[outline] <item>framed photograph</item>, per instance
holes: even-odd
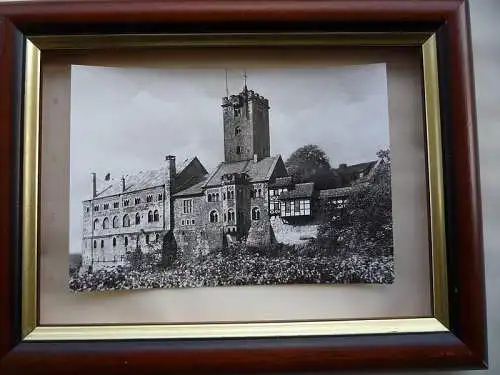
[[[449,368],[483,368],[487,366],[482,236],[474,104],[467,1],[435,1],[261,1],[124,2],[105,0],[98,2],[7,2],[0,4],[0,118],[4,208],[1,217],[0,354],[2,370],[18,373],[58,372],[70,367],[74,373],[216,373]]]

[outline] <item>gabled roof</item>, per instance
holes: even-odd
[[[293,183],[292,181],[292,177],[288,176],[289,177],[284,177],[276,178],[274,182],[270,183],[269,186],[271,188],[279,188],[288,187],[292,185]]]
[[[140,190],[157,186],[161,186],[165,184],[166,166],[155,170],[140,171],[140,172],[136,174],[124,176],[125,180],[125,190],[122,192],[122,178],[113,178],[109,180],[103,179],[97,179],[96,184],[96,198],[101,198],[107,196],[117,195],[125,192],[126,193]],[[180,178],[187,167],[194,163],[199,162],[196,156],[185,160],[175,168],[177,169],[175,179]],[[206,171],[200,163],[202,169],[206,174]],[[183,186],[187,186],[189,183],[183,183]]]
[[[217,186],[221,184],[223,174],[224,175],[234,173],[245,173],[248,175],[251,182],[266,181],[270,179],[276,165],[281,158],[280,154],[275,156],[268,157],[256,162],[253,160],[248,160],[236,162],[222,162],[209,177],[205,185],[206,187],[213,186]]]
[[[319,198],[321,199],[334,198],[344,197],[350,194],[350,193],[352,189],[351,187],[345,187],[341,188],[330,189],[320,190],[319,193]]]
[[[124,192],[128,192],[140,190],[150,187],[159,186],[164,184],[165,168],[162,168],[157,170],[141,171],[137,174],[124,176],[125,180],[125,188]],[[100,198],[106,196],[117,195],[123,192],[122,189],[122,182],[121,178],[113,178],[115,179],[97,181],[96,198]]]
[[[173,193],[173,197],[179,197],[188,196],[199,195],[203,194],[203,189],[207,180],[208,176],[205,176],[205,178],[199,182],[186,189],[180,191],[174,194]]]
[[[311,182],[309,183],[302,183],[296,184],[294,189],[286,192],[281,193],[279,199],[282,200],[298,198],[311,198],[314,192],[314,184],[315,183]]]
[[[371,161],[369,162],[360,163],[352,165],[351,165],[344,167],[340,167],[336,169],[337,172],[344,175],[351,175],[355,173],[367,172],[369,171],[376,165],[377,161]]]

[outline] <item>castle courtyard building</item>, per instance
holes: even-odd
[[[347,199],[349,188],[316,191],[313,182],[296,184],[288,174],[281,156],[270,154],[269,100],[244,86],[240,93],[222,98],[224,141],[224,159],[210,174],[195,156],[177,167],[175,155],[168,155],[163,166],[157,170],[141,172],[135,175],[112,179],[109,174],[101,181],[92,173],[90,198],[83,202],[82,269],[87,272],[126,264],[127,254],[139,249],[144,253],[159,248],[168,233],[172,234],[180,256],[187,258],[204,254],[228,246],[234,242],[245,242],[250,246],[268,246],[276,240],[272,222],[280,221],[284,225],[315,221],[318,199],[333,199],[341,205]],[[347,168],[346,181],[351,184],[358,177],[369,176],[376,164],[371,162]]]

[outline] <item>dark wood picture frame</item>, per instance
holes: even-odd
[[[381,0],[243,1],[205,0],[183,1],[127,1],[111,0],[89,1],[42,1],[4,2],[0,4],[0,165],[3,177],[0,181],[0,196],[3,202],[0,218],[0,367],[3,373],[113,373],[127,374],[167,372],[184,373],[302,372],[340,370],[422,368],[485,368],[487,364],[485,300],[479,179],[468,8],[465,0]],[[450,316],[450,332],[438,332],[361,335],[200,339],[25,342],[21,338],[21,215],[22,163],[24,46],[27,36],[86,34],[246,32],[326,31],[373,32],[420,32],[424,30],[435,32],[437,42],[442,138],[447,259],[448,301]]]

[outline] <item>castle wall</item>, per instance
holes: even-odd
[[[175,198],[173,203],[174,211],[174,221],[175,223],[174,234],[180,254],[184,258],[206,254],[210,251],[223,247],[223,225],[222,192],[220,188],[208,189],[204,195]],[[218,213],[218,222],[214,223],[210,223],[210,212],[215,209]],[[219,201],[208,202],[207,194],[219,193]],[[184,212],[184,201],[190,201],[192,205],[192,212]]]
[[[170,219],[165,214],[166,209],[169,205],[170,200],[163,186],[158,186],[137,191],[123,193],[123,194],[98,198],[84,202],[83,209],[82,266],[87,267],[92,264],[94,269],[98,269],[99,265],[123,262],[125,253],[136,247],[138,235],[140,244],[146,245],[146,236],[156,239],[156,233],[162,233],[170,227]],[[124,215],[128,215],[130,226],[123,226]],[[158,211],[158,219],[154,221],[154,211]],[[136,225],[136,214],[139,214],[140,222]],[[108,223],[108,227],[104,229],[103,224],[106,219]],[[152,222],[148,221],[150,211],[152,216]],[[140,203],[135,204],[135,198],[140,199]],[[99,206],[99,211],[93,210],[95,206]],[[116,217],[116,227],[112,226]],[[98,221],[94,229],[94,220]],[[124,205],[128,199],[128,206]],[[113,239],[115,239],[115,244],[113,247]],[[118,207],[114,208],[117,202]]]
[[[252,212],[256,207],[260,213],[258,221],[252,218],[246,243],[250,246],[269,246],[274,240],[270,223],[269,206],[268,184],[265,182],[251,184],[254,192],[254,196],[250,201],[250,216]]]

